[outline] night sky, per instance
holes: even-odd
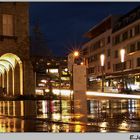
[[[132,9],[140,5],[140,2],[123,2],[125,3],[119,2],[31,2],[30,5],[30,31],[31,33],[33,27],[38,19],[39,19],[39,23],[41,28],[41,30],[45,35],[47,39],[49,48],[52,49],[53,53],[58,56],[65,56],[72,44],[78,44],[84,41],[83,34],[86,32],[97,23],[101,21],[104,18],[109,15],[115,15],[124,14],[128,12]],[[45,50],[46,49],[42,49],[42,54],[44,54]],[[41,48],[37,48],[36,51],[41,50]]]

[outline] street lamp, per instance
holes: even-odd
[[[70,79],[71,83],[71,89],[73,92],[73,67],[76,62],[75,63],[75,59],[79,57],[80,54],[79,51],[75,50],[77,51],[73,51],[72,56],[73,54],[73,62],[72,66],[71,77],[70,75],[71,81]],[[74,91],[72,94],[70,91],[70,95],[71,109],[72,114],[74,111],[73,107],[74,109]]]
[[[103,76],[104,72],[103,74],[104,66],[105,56],[106,55],[102,54],[100,56],[101,67],[102,75],[102,92],[104,92],[104,74]]]
[[[124,87],[124,79],[123,75],[124,65],[125,51],[125,49],[121,49],[120,52],[121,59],[121,63],[122,75],[122,79],[123,89]]]
[[[74,59],[75,58],[79,56],[79,51],[74,51],[73,54]]]

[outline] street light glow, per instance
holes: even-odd
[[[101,66],[104,66],[105,55],[103,54],[100,55]]]
[[[125,53],[125,49],[121,49],[120,51],[121,59],[122,64],[124,61]]]
[[[78,51],[74,51],[73,55],[75,56],[73,57],[78,57],[79,56],[79,52]]]

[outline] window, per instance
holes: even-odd
[[[108,49],[107,52],[107,56],[110,57],[110,49]]]
[[[115,51],[115,56],[113,57],[118,58],[118,50]]]
[[[110,36],[108,36],[107,40],[107,44],[111,43],[110,42]]]
[[[140,50],[140,41],[138,42],[137,43],[137,50]]]
[[[3,22],[2,20],[3,26],[3,35],[8,36],[13,36],[13,16],[12,15],[8,15],[4,14],[3,17]]]
[[[129,70],[131,67],[132,69],[132,60],[128,60],[127,62]]]
[[[94,73],[94,67],[92,67],[88,69],[88,74]]]
[[[140,65],[140,58],[137,58],[137,67],[139,67]]]
[[[130,47],[129,53],[135,52],[135,44],[131,44]]]
[[[88,53],[88,49],[86,48],[84,49],[83,50],[83,55],[87,55]]]
[[[126,62],[124,62],[122,66],[122,63],[113,64],[113,71],[121,71],[122,69],[126,69]]]
[[[131,28],[129,32],[129,37],[131,38],[133,36],[133,32]]]
[[[135,35],[139,34],[140,32],[140,26],[138,25],[136,26],[135,27]]]
[[[123,33],[122,38],[123,41],[127,39],[128,37],[128,32],[124,32],[126,33]]]
[[[107,68],[110,69],[110,62],[107,63]]]
[[[120,35],[117,35],[115,38],[115,44],[118,44],[120,41]]]
[[[100,45],[100,47],[104,47],[105,43],[105,40],[103,39],[99,41],[100,43],[99,47]]]

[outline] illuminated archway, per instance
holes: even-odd
[[[3,55],[0,58],[0,73],[1,73],[3,78],[2,79],[2,87],[6,87],[7,89],[7,93],[8,95],[10,90],[10,94],[14,95],[17,94],[23,95],[23,68],[21,59],[16,55],[11,53],[7,53]],[[15,85],[15,79],[19,79],[18,84],[19,82],[19,86],[17,85]],[[17,64],[19,69],[19,74],[15,73],[16,71],[14,70],[17,70],[16,67],[17,69]],[[16,89],[19,88],[19,90],[16,90],[17,91],[20,93],[15,93],[15,90]],[[7,80],[7,86],[6,86],[4,81]],[[7,79],[5,75],[5,74],[7,74]]]

